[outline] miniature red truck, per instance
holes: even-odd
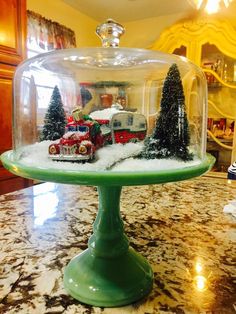
[[[66,161],[84,161],[93,160],[94,156],[96,150],[104,145],[104,137],[101,133],[99,124],[95,121],[89,119],[87,120],[82,119],[78,121],[71,121],[67,124],[66,129],[66,133],[58,141],[51,144],[48,149],[49,153],[49,157],[53,160]]]

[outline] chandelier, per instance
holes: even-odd
[[[198,10],[203,10],[207,13],[209,14],[213,14],[219,12],[223,7],[228,8],[229,4],[234,0],[193,0],[190,2],[194,3],[195,8]]]

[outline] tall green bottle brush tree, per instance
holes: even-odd
[[[64,135],[65,131],[66,121],[66,117],[62,101],[60,92],[57,86],[55,86],[51,97],[47,112],[46,112],[44,120],[44,124],[41,137],[41,140],[55,140],[60,138]]]
[[[168,158],[186,161],[193,159],[193,155],[189,151],[190,138],[189,131],[189,126],[185,106],[185,98],[179,70],[176,64],[172,64],[165,79],[163,89],[159,115],[156,121],[155,127],[151,136],[147,137],[144,144],[144,148],[141,154],[141,158],[150,159],[159,159]]]

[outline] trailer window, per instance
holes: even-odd
[[[134,125],[133,124],[133,116],[129,115],[128,118],[127,124],[130,126]]]
[[[119,121],[114,121],[113,126],[114,127],[121,127],[121,122]]]

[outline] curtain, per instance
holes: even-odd
[[[35,47],[34,50],[42,51],[48,51],[56,49],[60,49],[71,48],[76,47],[76,42],[75,35],[74,31],[54,21],[45,18],[38,14],[31,11],[27,10],[28,33],[27,38],[28,48]]]
[[[27,53],[28,57],[32,57],[42,53],[57,49],[76,48],[76,43],[75,35],[74,31],[54,21],[45,18],[37,13],[27,10]],[[76,103],[77,96],[76,91],[77,85],[71,77],[59,78],[56,76],[48,76],[47,73],[39,72],[34,77],[35,81],[37,108],[37,124],[39,125],[43,124],[43,119],[53,91],[53,88],[57,85],[59,88],[66,112],[70,113],[71,109]]]

